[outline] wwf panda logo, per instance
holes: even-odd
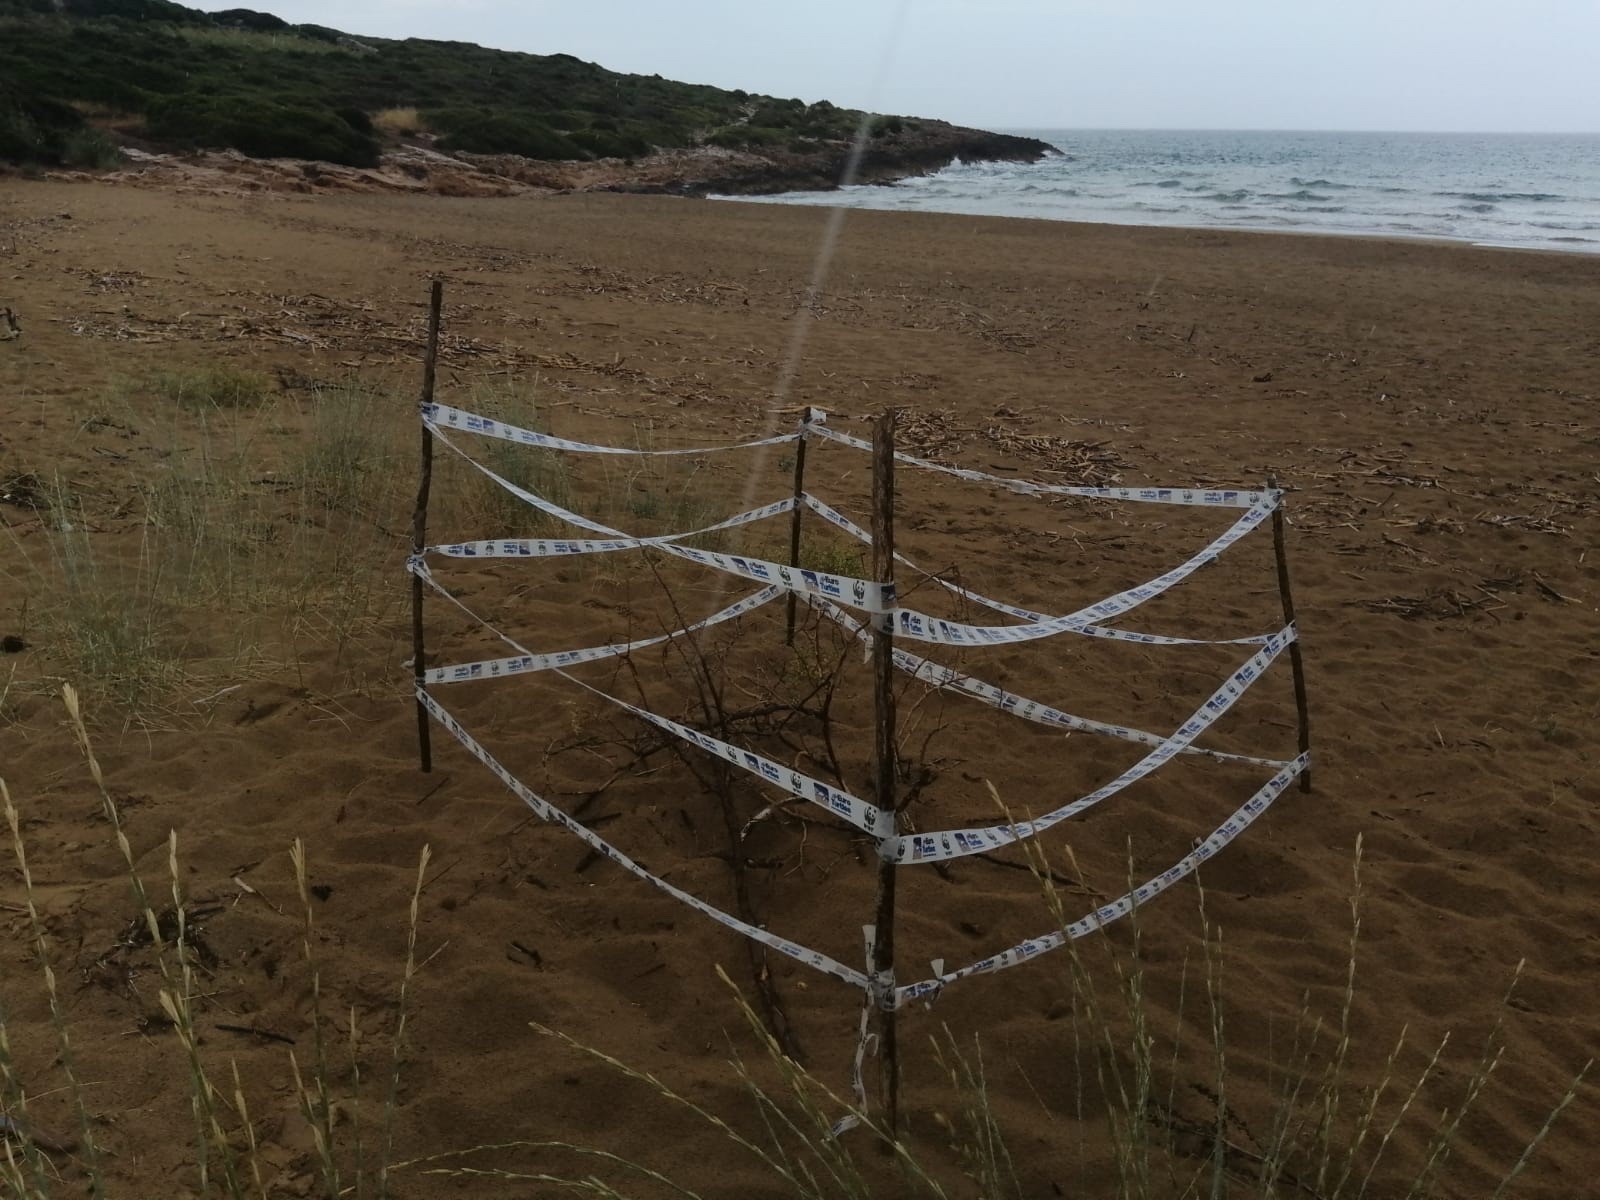
[[[779,576],[783,583],[787,585],[792,583],[792,577],[788,568],[784,566],[779,566],[778,571]]]
[[[858,579],[853,586],[853,593],[854,597],[858,603],[864,602],[866,593],[866,584]]]

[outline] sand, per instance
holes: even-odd
[[[1440,1109],[1454,1107],[1499,1013],[1508,1043],[1492,1087],[1463,1126],[1439,1194],[1487,1195],[1600,1041],[1597,596],[1600,259],[1439,245],[849,213],[821,296],[806,298],[828,211],[641,197],[239,197],[7,180],[0,189],[0,302],[17,309],[24,334],[0,345],[0,477],[61,474],[106,562],[137,561],[150,485],[181,470],[235,418],[163,404],[139,382],[166,368],[217,362],[269,371],[285,388],[249,441],[267,491],[286,478],[282,446],[316,425],[310,381],[360,375],[389,389],[381,413],[401,453],[368,587],[388,598],[345,639],[308,619],[243,661],[226,653],[244,618],[197,598],[182,614],[191,675],[137,721],[97,701],[93,733],[142,871],[162,888],[170,829],[208,951],[196,1016],[217,1071],[238,1060],[274,1194],[311,1194],[317,1168],[293,1104],[284,1038],[309,1062],[311,999],[287,845],[303,837],[312,862],[324,1010],[363,1027],[361,1120],[376,1139],[418,850],[430,844],[395,1139],[406,1157],[516,1138],[568,1141],[628,1152],[718,1198],[783,1194],[754,1162],[642,1089],[532,1031],[537,1021],[616,1055],[740,1121],[751,1118],[727,1054],[761,1054],[713,967],[751,990],[741,942],[544,826],[442,734],[433,775],[417,772],[404,574],[417,342],[429,277],[447,280],[442,398],[463,404],[511,381],[534,388],[556,433],[616,444],[703,445],[790,429],[795,405],[820,404],[849,433],[887,406],[900,407],[910,445],[963,465],[1039,478],[1254,485],[1275,474],[1289,490],[1289,542],[1312,707],[1315,791],[1292,790],[1204,872],[1206,917],[1221,930],[1234,1171],[1267,1140],[1302,1005],[1337,1025],[1347,969],[1354,846],[1362,837],[1362,920],[1348,1072],[1356,1088],[1375,1085],[1404,1027],[1398,1074],[1412,1079],[1448,1030],[1447,1069],[1386,1152],[1378,1186],[1417,1173]],[[161,1024],[149,947],[121,946],[135,914],[98,799],[53,689],[67,673],[49,621],[59,583],[42,514],[3,503],[1,630],[30,648],[1,658],[0,770],[18,801],[82,1077],[122,1195],[194,1194],[194,1138],[174,1035]],[[991,1099],[1026,1196],[1107,1194],[1114,1176],[1084,1021],[1074,1017],[1064,953],[965,983],[903,1017],[910,1127],[935,1169],[957,1174],[950,1093],[927,1039],[981,1035]],[[723,813],[686,765],[659,751],[636,770],[637,725],[559,679],[441,688],[441,696],[530,782],[676,884],[722,906],[734,903]],[[1062,505],[907,473],[902,479],[900,549],[991,596],[1065,612],[1178,563],[1227,525],[1218,512]],[[904,694],[920,828],[990,819],[987,780],[1013,808],[1043,812],[1137,759],[1134,747],[1032,727],[967,701]],[[1045,837],[1071,917],[1179,858],[1260,784],[1254,768],[1180,761]],[[1245,657],[1240,647],[1132,647],[1061,638],[959,658],[969,670],[1076,713],[1171,730]],[[788,816],[761,821],[748,844],[750,902],[770,928],[857,967],[873,886],[868,848],[833,828]],[[673,620],[655,576],[618,558],[602,567],[474,566],[452,575],[472,602],[540,651],[643,635]],[[901,980],[986,955],[1052,925],[1026,872],[968,860],[902,874]],[[1185,1039],[1165,1124],[1217,1121],[1196,891],[1189,880],[1140,913],[1152,1023]],[[585,465],[570,478],[575,508],[627,492],[641,528],[671,525],[653,497],[688,497],[711,518],[788,493],[784,451],[665,467],[649,480]],[[1261,532],[1125,624],[1203,638],[1256,635],[1280,624],[1270,542]],[[15,1047],[35,1091],[60,1086],[15,871],[0,872],[4,994]],[[809,1067],[844,1088],[857,995],[775,956],[767,964]],[[1542,1148],[1518,1195],[1576,1197],[1600,1168],[1588,1090]],[[1296,737],[1287,663],[1244,700],[1209,745],[1287,758]],[[718,642],[736,708],[783,687],[781,605]],[[582,677],[682,717],[693,693],[682,660],[657,652]],[[867,673],[853,654],[836,711],[846,775],[867,787]],[[866,459],[823,446],[808,467],[815,488],[862,518]],[[479,658],[495,643],[437,602],[428,609],[433,662]],[[743,592],[676,567],[664,576],[690,620]],[[395,1195],[526,1193],[401,1173]],[[488,536],[443,500],[438,536]],[[60,1092],[36,1103],[57,1134],[74,1123]],[[460,464],[441,463],[440,493],[472,485]],[[781,523],[746,544],[780,554]],[[740,782],[739,820],[766,802]],[[1500,998],[1526,959],[1509,1011]]]

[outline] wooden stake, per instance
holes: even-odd
[[[874,631],[872,644],[875,708],[875,804],[884,812],[897,813],[897,760],[895,703],[893,689],[893,635],[888,627]],[[891,409],[874,424],[872,471],[872,555],[874,579],[886,584],[894,583],[894,415]],[[872,970],[875,979],[892,980],[894,965],[895,900],[896,866],[892,859],[880,857]],[[899,1073],[896,1012],[880,1005],[877,1015],[884,1121],[891,1149],[899,1137]]]
[[[1284,510],[1281,502],[1273,511],[1273,534],[1278,580],[1283,616],[1286,625],[1294,624],[1296,620],[1287,558]],[[1297,711],[1300,754],[1308,754],[1310,746],[1309,712],[1302,651],[1297,628],[1295,640],[1289,646]],[[1308,766],[1300,775],[1300,787],[1303,792],[1309,792],[1312,786],[1310,770]],[[1277,478],[1271,475],[1266,482],[1269,489],[1277,489]]]
[[[427,514],[430,495],[433,453],[433,436],[424,424],[421,428],[419,485],[413,517],[413,555],[421,556],[426,544]],[[434,395],[442,303],[442,281],[435,280],[431,287],[428,339],[424,360],[420,405],[431,404]],[[425,652],[423,613],[423,580],[414,573],[412,579],[412,618],[414,683],[419,692],[424,688]],[[431,733],[429,713],[418,694],[416,706],[420,768],[424,773],[431,772]]]
[[[802,504],[807,447],[806,425],[812,418],[812,407],[806,406],[801,411],[800,434],[795,457],[793,493],[795,504],[791,514],[789,566],[798,569],[800,559]],[[786,616],[786,646],[792,646],[794,641],[797,597],[792,592],[787,595]]]

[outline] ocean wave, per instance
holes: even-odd
[[[1559,201],[1565,198],[1558,194],[1532,192],[1435,192],[1437,196],[1475,202],[1492,204],[1509,201],[1542,202]]]
[[[1477,239],[1489,236],[1511,243],[1590,252],[1600,249],[1600,142],[1586,142],[1597,152],[1584,159],[1537,140],[1502,154],[1492,146],[1465,157],[1459,142],[1417,139],[1398,146],[1377,138],[1292,139],[1282,147],[1224,135],[1156,135],[1083,133],[1070,167],[1058,157],[1037,165],[973,163],[905,181],[893,190],[868,187],[790,197],[794,201],[1149,225],[1274,228]]]

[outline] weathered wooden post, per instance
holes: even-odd
[[[801,529],[805,472],[807,449],[807,425],[812,419],[813,409],[806,405],[801,411],[799,426],[800,435],[795,456],[793,489],[794,507],[791,513],[789,566],[797,570],[800,562]],[[797,596],[792,592],[787,595],[786,618],[786,645],[793,646],[796,621]]]
[[[1294,625],[1296,620],[1287,558],[1284,507],[1281,499],[1273,511],[1273,534],[1279,591],[1285,625]],[[1289,647],[1298,719],[1299,753],[1303,755],[1310,752],[1310,738],[1308,700],[1301,643],[1296,626],[1296,637]],[[1302,792],[1309,792],[1312,786],[1310,769],[1309,765],[1301,774],[1299,782]],[[1266,482],[1270,490],[1277,490],[1277,478],[1271,475]]]
[[[872,968],[874,984],[887,988],[876,995],[884,1121],[891,1149],[899,1134],[899,1071],[896,1013],[890,1005],[893,1001],[896,865],[892,857],[880,854]],[[896,715],[893,688],[893,617],[881,614],[876,620],[872,643],[876,735],[874,748],[876,805],[885,813],[894,814],[894,832],[898,835]],[[894,582],[894,414],[891,409],[875,422],[873,434],[872,475],[872,561],[874,578],[891,589]]]
[[[426,546],[427,514],[430,494],[433,454],[433,436],[426,424],[421,424],[419,487],[413,517],[413,555],[420,558]],[[430,404],[434,395],[442,304],[442,281],[434,280],[431,290],[427,346],[423,366],[423,378],[419,407]],[[423,610],[424,588],[421,576],[412,572],[412,618],[414,683],[419,692],[424,687],[425,653]],[[423,772],[431,772],[430,716],[419,694],[416,699],[416,706],[420,767]]]

